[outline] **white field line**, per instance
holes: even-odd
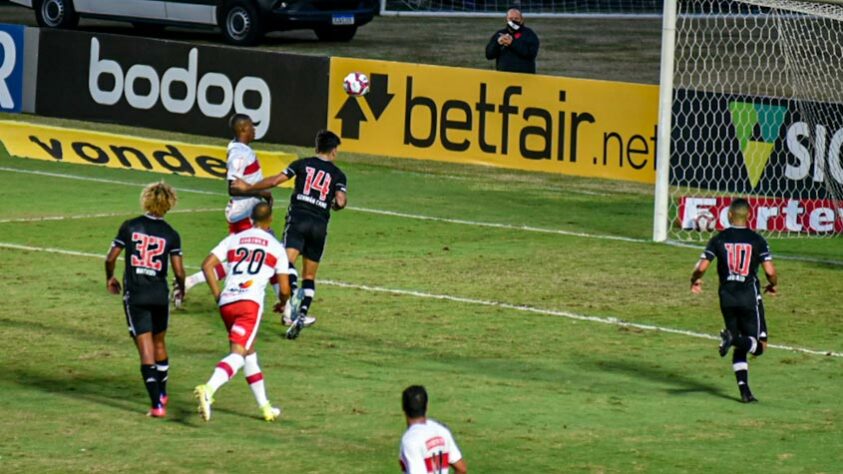
[[[521,225],[506,224],[429,216],[385,210],[348,206],[347,210],[357,212],[418,220],[440,222],[477,227],[493,228],[511,230],[559,235],[604,240],[634,243],[651,244],[651,240],[603,234],[594,234],[558,229],[553,229]],[[114,180],[82,176],[21,169],[5,167],[0,167],[0,171],[47,176],[53,177],[140,187],[144,187],[147,184],[127,181]],[[777,259],[814,263],[819,263],[836,266],[843,266],[843,260],[820,259],[808,257],[777,255]],[[202,194],[206,195],[229,196],[225,193],[178,187],[177,192]],[[703,246],[673,241],[668,241],[667,244],[680,247],[703,249]]]
[[[573,320],[597,323],[686,336],[711,340],[719,340],[718,336],[687,330],[663,327],[647,324],[629,322],[613,317],[599,317],[580,314],[562,310],[552,310],[485,300],[399,289],[369,286],[332,280],[320,280],[320,284],[377,293],[381,293],[447,301],[471,305],[476,305],[499,308],[522,312],[561,317]],[[0,242],[0,248],[38,252],[42,252],[92,258],[104,258],[105,252],[101,255],[90,253],[54,248],[37,247]],[[843,357],[843,352],[837,352],[825,350],[817,350],[799,347],[775,344],[769,344],[770,348],[815,355]],[[187,268],[197,269],[199,267],[187,265]]]
[[[84,214],[65,216],[46,216],[26,218],[20,218],[0,219],[0,224],[7,223],[27,223],[49,221],[55,221],[74,220],[124,216],[135,215],[139,212],[125,211],[127,212],[96,213],[92,214]],[[220,208],[200,208],[198,209],[176,209],[168,212],[168,214],[183,213],[220,212]]]

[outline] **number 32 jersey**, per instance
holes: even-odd
[[[165,220],[147,214],[123,222],[112,245],[125,249],[124,298],[131,305],[167,305],[169,292],[167,278],[169,259],[171,255],[182,256],[180,236]]]
[[[292,195],[288,212],[297,214],[303,213],[320,218],[326,221],[330,219],[330,208],[337,191],[347,192],[347,180],[345,175],[333,162],[316,157],[311,157],[294,161],[282,172],[289,178],[295,177],[295,189]]]
[[[287,274],[289,270],[288,262],[285,250],[273,235],[262,229],[255,227],[239,233],[230,235],[224,239],[212,250],[212,254],[216,256],[221,262],[227,262],[228,275],[226,278],[219,302],[220,306],[234,302],[244,300],[254,301],[262,307],[265,295],[265,288],[270,278],[276,274]]]

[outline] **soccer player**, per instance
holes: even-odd
[[[733,367],[743,403],[757,402],[749,387],[747,354],[762,355],[766,347],[768,337],[760,284],[757,274],[758,266],[762,266],[768,282],[764,291],[773,295],[777,294],[778,278],[769,247],[764,238],[747,227],[751,207],[745,199],[735,199],[730,205],[728,213],[730,227],[712,238],[700,258],[691,276],[691,290],[695,295],[702,292],[702,278],[712,260],[717,259],[717,269],[720,281],[719,292],[720,306],[726,328],[721,331],[720,356],[724,357],[733,345],[734,349],[732,357]]]
[[[180,236],[164,219],[165,214],[177,203],[177,195],[171,186],[162,181],[145,187],[141,194],[141,204],[146,214],[122,223],[105,260],[106,288],[111,294],[119,294],[122,287],[114,275],[115,264],[123,249],[127,250],[123,283],[124,310],[129,331],[135,342],[141,361],[141,374],[151,402],[151,408],[146,415],[154,417],[165,417],[168,398],[166,387],[169,366],[165,338],[169,318],[168,289],[167,285],[168,257],[175,274],[176,287],[183,290],[185,275],[183,265]]]
[[[291,267],[290,273],[291,287],[294,291],[297,286],[297,276],[294,265],[299,255],[303,257],[301,291],[302,296],[296,312],[295,323],[291,325],[286,334],[289,339],[295,339],[303,328],[316,320],[307,316],[316,291],[315,278],[325,247],[331,210],[341,210],[347,206],[347,180],[345,174],[335,164],[341,139],[329,130],[320,130],[316,136],[316,156],[293,161],[283,172],[253,184],[240,180],[231,187],[247,193],[261,192],[295,177],[295,187],[288,210],[283,240]],[[292,324],[293,320],[286,320],[285,324]]]
[[[253,225],[250,215],[254,206],[263,200],[272,205],[273,199],[271,191],[255,191],[243,192],[231,187],[235,180],[242,180],[247,183],[257,183],[263,179],[261,167],[256,155],[249,145],[255,138],[255,127],[248,115],[236,114],[230,118],[230,126],[235,138],[229,143],[227,150],[227,171],[228,191],[230,198],[225,210],[225,214],[230,234],[250,229]],[[205,274],[201,270],[187,277],[184,291],[188,291],[196,285],[205,282]],[[226,267],[221,264],[214,269],[218,280],[224,280],[226,273]],[[183,293],[174,292],[173,297],[176,307],[180,307],[183,299]]]
[[[457,473],[463,474],[467,472],[467,465],[450,431],[443,425],[426,417],[428,397],[424,387],[415,385],[404,389],[402,396],[402,403],[408,428],[401,439],[400,456],[399,461],[403,472],[410,474],[448,474],[452,466]]]
[[[252,210],[251,217],[256,227],[229,236],[219,243],[201,265],[212,293],[219,306],[220,314],[229,333],[230,353],[218,363],[210,379],[204,384],[196,387],[194,393],[199,402],[199,412],[205,421],[210,420],[214,393],[242,368],[264,419],[273,422],[280,414],[280,409],[273,407],[267,399],[263,378],[254,346],[262,315],[266,285],[271,277],[278,275],[282,304],[290,296],[290,290],[287,274],[289,266],[283,247],[270,231],[272,219],[272,209],[268,203],[258,203]],[[223,261],[228,261],[230,271],[221,290],[213,269]]]

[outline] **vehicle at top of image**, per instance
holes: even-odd
[[[351,41],[358,28],[372,20],[378,8],[376,0],[119,0],[11,0],[11,2],[34,9],[38,26],[53,28],[73,28],[77,26],[80,17],[127,21],[143,31],[154,32],[166,26],[218,26],[227,42],[237,45],[252,45],[258,43],[264,34],[269,32],[302,29],[312,29],[321,41]]]

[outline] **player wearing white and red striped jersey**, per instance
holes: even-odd
[[[290,290],[288,278],[289,264],[283,247],[271,233],[272,209],[267,203],[259,203],[253,207],[251,217],[256,227],[226,237],[212,251],[203,263],[202,268],[212,293],[219,305],[221,315],[229,334],[231,353],[218,363],[211,377],[206,384],[197,386],[194,393],[199,401],[199,412],[206,421],[210,420],[212,398],[217,389],[231,379],[242,368],[265,420],[274,421],[281,411],[271,405],[266,396],[262,373],[257,363],[257,356],[254,346],[261,320],[266,286],[271,277],[278,276],[282,304],[290,296]],[[221,289],[213,269],[222,262],[228,262],[230,272]]]
[[[227,172],[226,176],[230,199],[225,210],[225,214],[230,234],[250,229],[253,225],[250,215],[255,205],[263,200],[272,205],[273,199],[270,191],[243,192],[231,186],[237,179],[253,185],[263,180],[263,176],[260,164],[255,153],[249,145],[255,139],[255,128],[250,118],[243,114],[235,114],[231,119],[231,127],[235,137],[229,144],[227,148]],[[187,277],[185,283],[185,292],[197,285],[206,281],[204,273],[200,271]],[[226,267],[221,264],[215,268],[216,277],[221,281],[226,275]],[[183,296],[174,291],[173,298],[176,306],[180,307]]]
[[[400,455],[399,461],[403,472],[410,474],[448,474],[452,466],[456,473],[463,474],[467,472],[467,466],[460,450],[448,428],[437,422],[426,417],[428,397],[423,386],[409,386],[402,394],[402,403],[408,427],[401,440]]]

